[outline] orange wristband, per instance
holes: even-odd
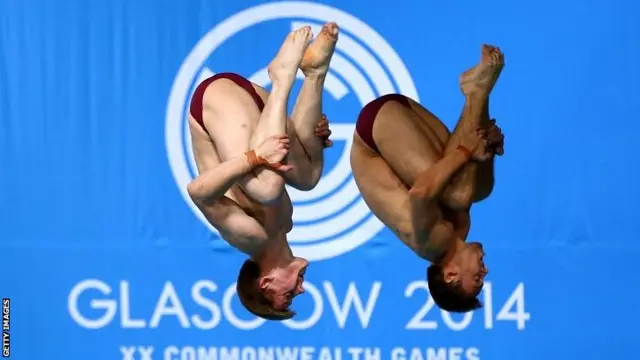
[[[470,160],[472,157],[472,152],[467,148],[462,145],[458,145],[456,149],[462,152],[467,158],[467,160]]]
[[[267,160],[262,157],[258,157],[255,152],[254,150],[251,150],[247,152],[246,151],[245,155],[249,164],[252,168],[254,168],[261,165],[267,164]]]
[[[286,165],[279,163],[270,163],[264,158],[260,156],[257,156],[254,150],[250,150],[245,153],[245,155],[249,164],[252,169],[259,166],[265,165],[275,170],[282,170],[280,169]]]

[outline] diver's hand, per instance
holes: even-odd
[[[321,120],[317,124],[315,130],[315,135],[320,138],[323,139],[325,148],[331,147],[333,144],[332,140],[328,139],[332,132],[329,127],[329,122],[325,114],[322,114]]]
[[[496,124],[496,120],[491,118],[491,124],[487,130],[487,140],[488,146],[496,155],[501,156],[504,154],[504,135],[501,130]]]
[[[488,149],[487,134],[487,130],[478,128],[469,132],[462,137],[460,145],[469,150],[471,154],[471,159],[475,161],[482,162],[487,160],[493,156],[493,152]]]
[[[249,161],[254,167],[264,165],[281,172],[285,172],[294,168],[290,165],[286,165],[281,163],[288,154],[290,147],[290,142],[289,137],[285,134],[271,136],[264,140],[255,150],[255,155],[256,159],[250,159]]]

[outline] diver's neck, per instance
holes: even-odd
[[[457,253],[462,250],[465,246],[465,240],[461,238],[457,237],[451,241],[451,242],[447,250],[446,250],[438,263],[441,264],[447,263],[452,260],[456,253]]]
[[[265,244],[261,251],[251,258],[258,264],[262,271],[267,271],[276,268],[284,268],[293,261],[294,257],[287,241],[286,234],[280,234],[274,238],[270,239]]]

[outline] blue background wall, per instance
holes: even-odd
[[[222,39],[217,49],[194,50],[200,39],[231,16],[263,3],[256,1],[157,1],[3,0],[0,9],[0,296],[12,298],[12,359],[119,359],[131,348],[137,351],[130,359],[145,359],[140,353],[152,346],[154,359],[262,360],[270,347],[283,355],[275,359],[341,359],[391,360],[480,359],[601,359],[636,358],[637,286],[640,228],[636,206],[640,198],[637,167],[638,101],[640,97],[640,5],[632,0],[604,1],[581,0],[520,2],[503,0],[475,1],[324,1],[325,7],[277,3],[233,19],[230,26],[251,18],[256,23]],[[374,82],[388,77],[390,89],[414,96],[452,128],[463,104],[457,83],[459,73],[477,62],[481,43],[497,44],[505,52],[507,65],[492,96],[491,111],[506,135],[506,155],[497,161],[497,186],[489,199],[473,208],[471,238],[484,241],[490,273],[483,296],[486,308],[465,316],[444,314],[428,299],[424,279],[427,264],[410,253],[387,229],[379,231],[369,214],[349,215],[349,207],[305,219],[297,212],[296,252],[320,254],[307,273],[310,291],[295,302],[299,315],[295,323],[256,323],[227,289],[233,289],[237,269],[244,257],[229,248],[197,218],[181,192],[179,163],[188,164],[188,152],[167,150],[182,139],[183,104],[198,77],[185,75],[186,83],[177,80],[188,67],[198,74],[232,70],[248,77],[265,67],[287,32],[300,22],[318,25],[339,10],[345,47],[336,52],[347,62],[334,64],[336,94],[326,93],[325,110],[337,131],[336,146],[327,152],[329,173],[348,150],[350,131],[363,99],[383,93]],[[331,231],[337,223],[355,219],[336,234],[315,237],[309,226]],[[316,193],[318,199],[297,199],[300,206],[329,206],[333,203]],[[384,73],[367,73],[367,59],[377,62]],[[375,236],[352,235],[350,228],[375,232]],[[186,58],[204,56],[203,61],[188,65]],[[335,192],[352,183],[348,178],[335,186]],[[343,254],[325,255],[337,248]]]

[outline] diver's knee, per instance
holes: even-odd
[[[483,201],[491,195],[493,189],[492,185],[491,187],[482,188],[478,190],[473,198],[473,202],[475,203]]]
[[[461,190],[455,190],[446,192],[442,195],[441,200],[447,207],[453,210],[460,211],[464,210],[469,209],[472,203],[473,199],[471,189],[463,189]]]
[[[255,187],[257,191],[253,192],[255,200],[263,204],[268,204],[274,202],[279,199],[283,192],[285,183],[283,178],[279,176],[275,176],[273,177],[269,177],[265,179],[261,179],[259,186]]]

